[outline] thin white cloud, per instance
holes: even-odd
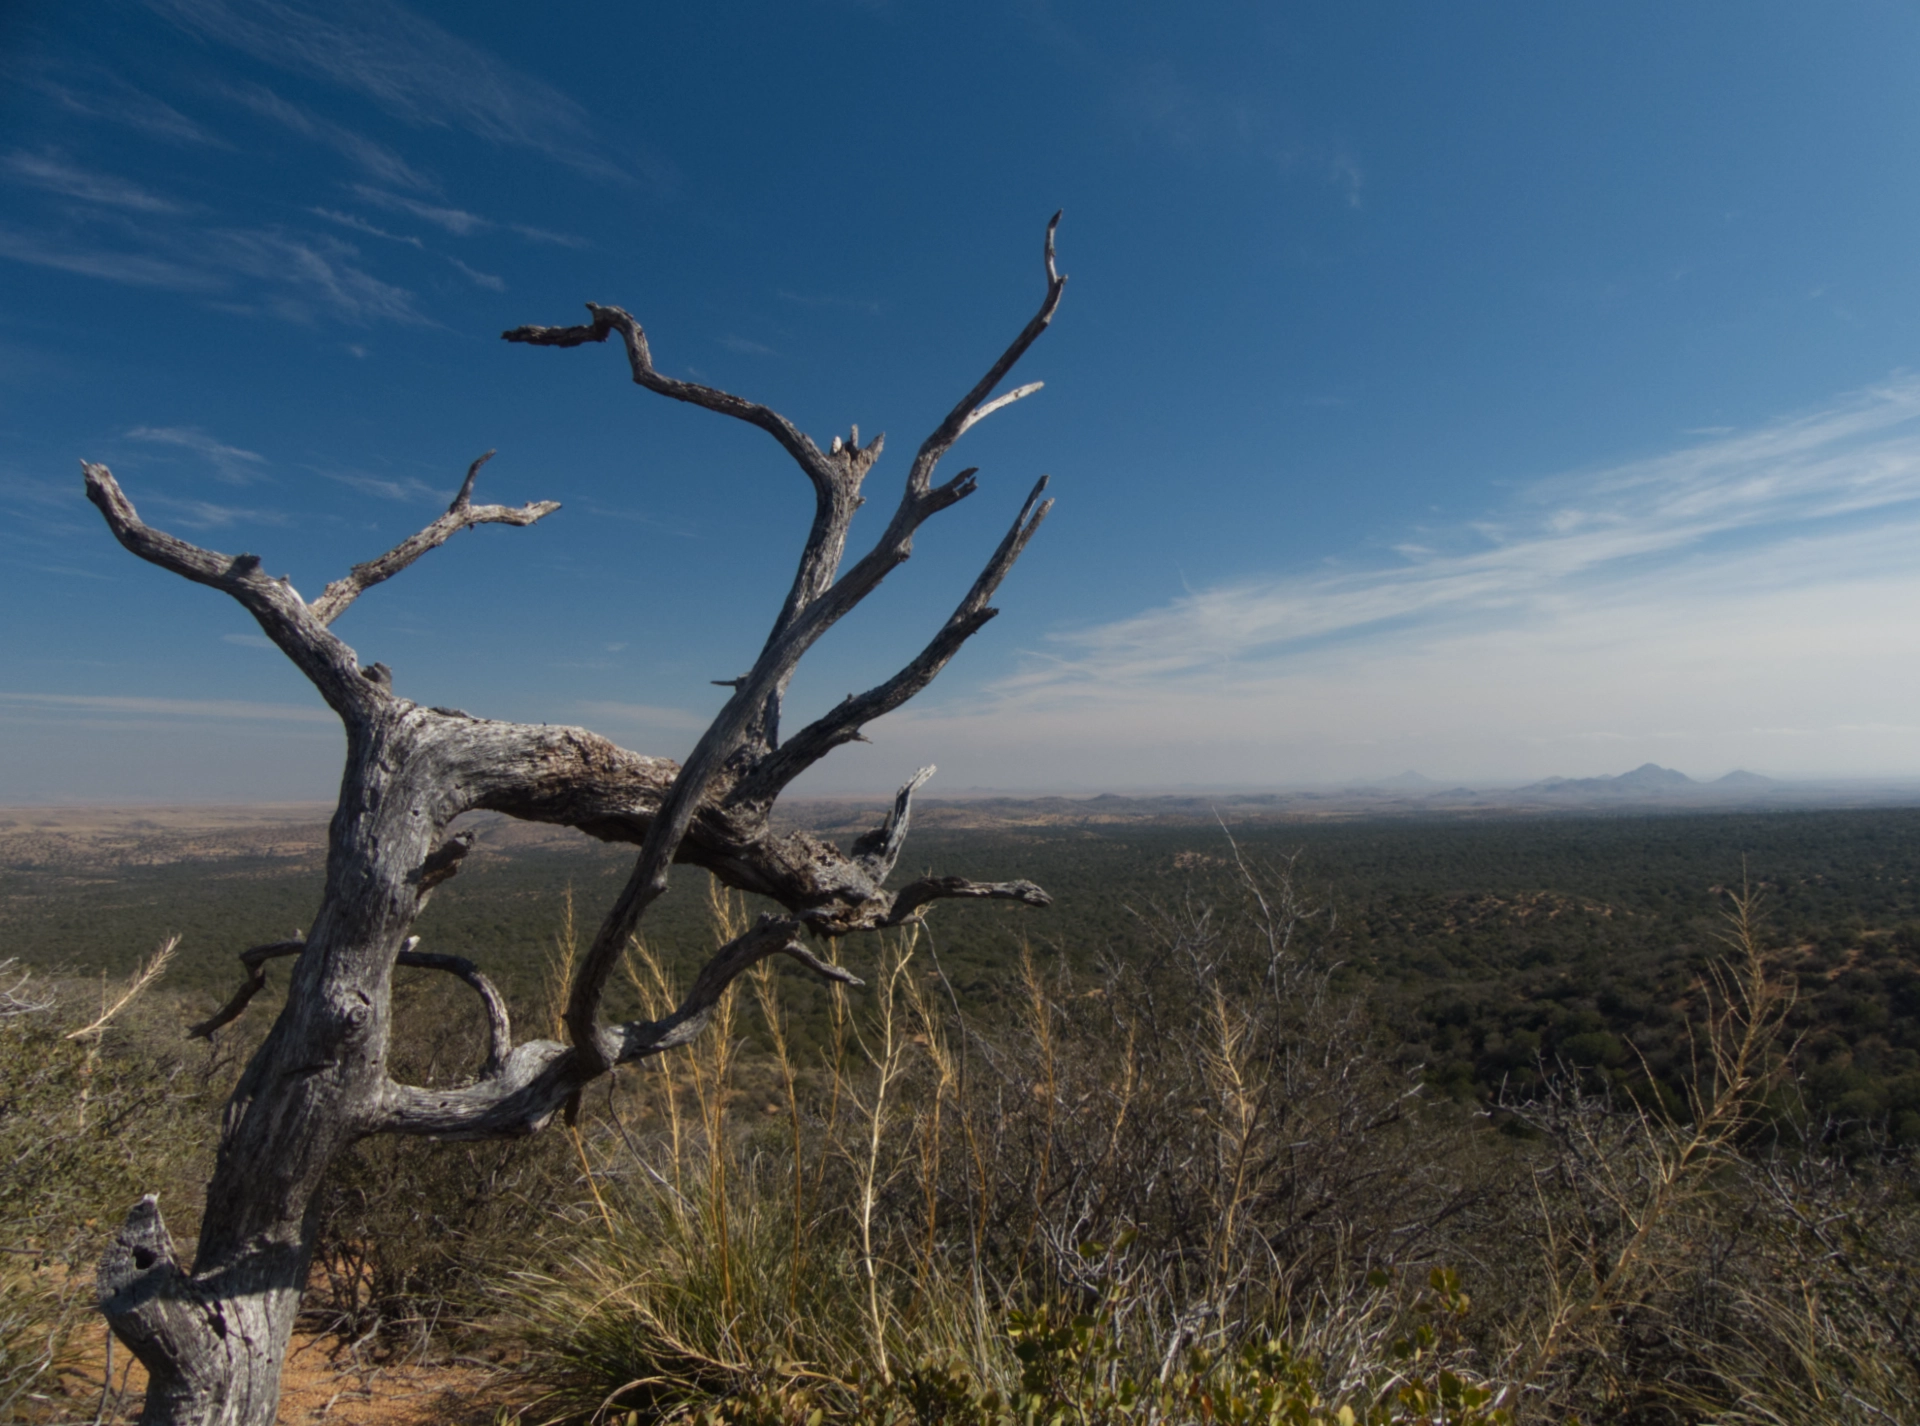
[[[353,215],[316,207],[307,210],[315,215],[336,224],[367,235],[413,247],[424,251],[424,245],[419,238],[409,235],[391,233]]]
[[[222,92],[255,113],[279,123],[301,136],[329,145],[382,182],[429,192],[435,185],[392,150],[344,126],[322,119],[261,84],[226,85]]]
[[[574,249],[582,249],[590,247],[591,243],[585,239],[536,227],[516,223],[508,225],[511,231],[531,241],[544,244]]]
[[[449,497],[446,492],[435,488],[416,478],[408,477],[397,481],[355,472],[328,472],[321,472],[329,479],[365,494],[392,501],[411,503],[445,503]]]
[[[351,190],[363,200],[396,212],[402,212],[440,227],[457,236],[466,236],[491,229],[494,225],[490,219],[462,210],[429,204],[356,183]]]
[[[236,484],[245,484],[256,478],[266,462],[261,454],[223,443],[195,427],[158,427],[140,426],[127,431],[128,438],[154,444],[170,445],[189,451],[210,463],[223,480]]]
[[[448,262],[476,285],[497,292],[504,292],[507,284],[498,276],[478,271],[457,258],[449,256]]]
[[[166,513],[168,523],[182,528],[198,530],[216,530],[242,523],[282,526],[288,523],[288,517],[284,512],[271,510],[266,511],[230,506],[194,499],[183,499],[161,495],[149,495],[144,502]]]
[[[0,226],[0,258],[124,284],[189,292],[212,292],[225,286],[217,275],[163,257],[106,248]]]
[[[1577,588],[1579,580],[1636,580],[1646,562],[1697,554],[1726,539],[1776,541],[1799,535],[1818,522],[1842,520],[1920,500],[1920,379],[1900,379],[1813,414],[1627,465],[1546,480],[1524,492],[1510,507],[1457,529],[1419,531],[1419,543],[1401,543],[1402,563],[1196,591],[1164,607],[1059,639],[1059,659],[1022,677],[1046,684],[1081,675],[1101,680],[1159,676],[1224,660],[1277,655],[1301,641],[1358,635],[1396,622],[1508,616]]]
[[[145,250],[111,249],[75,232],[30,232],[0,225],[0,257],[116,283],[222,297],[221,308],[243,316],[264,314],[306,324],[322,316],[360,325],[381,321],[430,326],[409,290],[374,277],[361,263],[358,249],[329,235],[294,233],[279,229],[207,229],[178,225],[150,231],[128,229]]]
[[[289,0],[147,0],[151,7],[184,27],[264,61],[298,73],[317,76],[366,95],[394,114],[419,125],[455,125],[491,142],[534,150],[596,177],[627,177],[622,169],[604,157],[582,105],[555,87],[517,70],[412,11],[387,0],[332,0],[324,6],[293,3]]]
[[[1071,44],[1076,60],[1104,73],[1123,124],[1139,137],[1192,162],[1211,160],[1216,154],[1231,153],[1269,161],[1279,173],[1320,180],[1339,192],[1350,209],[1362,208],[1366,177],[1360,161],[1348,144],[1328,136],[1308,136],[1271,108],[1264,98],[1227,94],[1206,76],[1190,76],[1164,60],[1136,68],[1097,57],[1089,46]]]
[[[1542,480],[1484,519],[1403,541],[1398,559],[1196,590],[1159,608],[1052,638],[1023,667],[974,698],[904,714],[926,755],[963,770],[962,783],[1100,778],[1099,768],[1130,767],[1132,782],[1307,780],[1392,773],[1410,765],[1447,778],[1615,771],[1647,758],[1704,771],[1745,764],[1843,772],[1920,771],[1920,740],[1905,730],[1920,683],[1920,379],[1902,378],[1798,417],[1627,464]]]
[[[412,292],[374,277],[360,265],[358,248],[325,235],[302,236],[275,229],[214,231],[205,234],[207,262],[265,284],[268,290],[263,307],[272,314],[292,321],[311,322],[317,312],[345,321],[363,324],[378,321],[423,325],[429,320],[416,308]]]
[[[185,205],[153,193],[127,180],[82,169],[52,153],[33,154],[17,150],[0,161],[0,166],[15,179],[69,197],[96,204],[155,214],[178,214],[187,211]]]
[[[24,708],[63,709],[96,713],[194,718],[214,718],[256,721],[334,722],[336,717],[325,708],[231,700],[188,700],[127,696],[84,695],[14,691],[0,691],[0,706],[9,705]]]
[[[744,355],[771,356],[778,355],[774,348],[730,334],[719,338],[719,344],[729,351]]]
[[[99,66],[54,66],[44,63],[0,68],[6,78],[47,96],[69,112],[130,127],[152,139],[225,148],[225,141],[170,106],[139,89],[111,71]]]

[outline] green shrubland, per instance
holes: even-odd
[[[500,1413],[520,1422],[888,1423],[1881,1422],[1920,1419],[1920,1176],[1891,1116],[1833,1117],[1802,1092],[1822,1061],[1807,1010],[1833,983],[1805,973],[1806,943],[1766,932],[1744,894],[1676,960],[1658,1062],[1630,1031],[1581,1060],[1536,1044],[1527,1075],[1460,1097],[1406,1044],[1407,1002],[1354,972],[1346,928],[1298,888],[1298,865],[1215,837],[1205,875],[1142,879],[1116,932],[1087,946],[987,957],[963,917],[842,948],[869,984],[852,993],[765,966],[741,982],[695,1047],[617,1073],[565,1124],[511,1145],[365,1141],[340,1163],[324,1194],[308,1316],[350,1352],[459,1352],[520,1361]],[[190,1048],[178,1033],[201,1002],[158,985],[76,1039],[129,985],[16,978],[0,1038],[1,1233],[0,1334],[13,1411],[28,1409],[85,1318],[87,1265],[133,1195],[158,1189],[187,1223],[216,1107],[245,1043]],[[420,1082],[456,1083],[478,1063],[478,1016],[445,977],[403,979],[395,1073]],[[640,1014],[661,1014],[700,946],[633,947],[623,994]],[[529,966],[516,1005],[522,1035],[550,1032],[541,985],[565,978]],[[717,901],[706,940],[728,935],[745,908]]]

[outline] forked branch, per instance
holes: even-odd
[[[451,1139],[485,1139],[536,1132],[601,1070],[562,1044],[540,1039],[517,1046],[475,1084],[453,1089],[432,1089],[389,1083],[378,1130]],[[821,959],[800,942],[801,925],[793,918],[769,915],[717,952],[703,967],[678,1007],[660,1021],[641,1021],[600,1028],[600,1052],[607,1066],[636,1062],[685,1044],[698,1036],[731,983],[754,965],[777,953],[792,957],[820,978],[855,986],[862,983],[847,970]]]
[[[837,747],[860,738],[862,726],[904,705],[932,682],[957,653],[965,641],[999,613],[988,603],[1054,504],[1040,498],[1049,483],[1044,475],[1033,488],[1015,521],[971,589],[927,646],[893,677],[859,695],[852,695],[764,757],[728,798],[733,805],[769,805],[789,783]]]
[[[458,976],[481,997],[489,1028],[489,1050],[481,1071],[482,1078],[497,1073],[512,1049],[510,1016],[503,995],[474,963],[464,957],[417,951],[419,937],[410,937],[396,959],[397,966],[443,971]],[[297,934],[292,939],[255,946],[239,954],[248,978],[219,1012],[189,1028],[188,1038],[210,1039],[215,1032],[238,1019],[266,984],[266,967],[272,960],[300,955],[306,948],[305,938]]]
[[[754,424],[772,434],[806,472],[817,493],[816,513],[792,587],[757,660],[682,766],[648,831],[628,882],[581,960],[565,1011],[568,1033],[582,1066],[597,1074],[613,1065],[598,1008],[614,965],[646,909],[666,889],[668,868],[700,807],[735,781],[727,806],[763,815],[780,789],[832,748],[858,735],[859,725],[897,707],[932,680],[969,636],[995,614],[986,603],[1047,512],[1042,479],[968,597],[922,654],[892,679],[836,710],[777,752],[773,733],[783,692],[804,653],[911,555],[914,533],[927,518],[972,493],[977,486],[971,469],[935,488],[931,475],[943,455],[966,430],[992,413],[1040,388],[1034,383],[992,400],[991,393],[1051,322],[1065,287],[1054,260],[1058,213],[1049,223],[1043,248],[1047,290],[1039,310],[1007,349],[920,447],[893,517],[876,545],[843,575],[837,573],[862,482],[883,444],[835,441],[827,453],[773,409],[714,388],[665,376],[655,368],[643,327],[625,310],[588,303],[592,324],[572,327],[523,326],[502,334],[510,342],[570,348],[621,333],[634,382],[646,389]]]
[[[491,450],[474,460],[456,497],[443,515],[390,551],[374,559],[354,566],[346,576],[330,583],[310,607],[315,618],[322,624],[331,624],[364,590],[387,580],[460,531],[477,525],[494,523],[528,527],[561,507],[558,501],[533,502],[518,508],[496,505],[472,505],[471,495],[479,469],[497,453]]]
[[[260,558],[251,554],[230,556],[207,550],[144,524],[106,466],[82,462],[88,499],[101,511],[118,542],[140,558],[186,578],[228,593],[252,614],[264,632],[314,684],[328,704],[349,724],[363,721],[390,696],[385,688],[360,674],[354,652],[327,629],[285,578],[275,579],[262,572]]]
[[[1047,225],[1043,253],[1047,284],[1046,296],[1039,310],[991,368],[924,441],[909,472],[908,489],[912,495],[927,492],[934,467],[960,436],[988,415],[1040,389],[1041,383],[1029,384],[989,402],[986,398],[1052,322],[1068,280],[1056,270],[1055,236],[1062,214],[1057,211]]]
[[[251,1001],[267,985],[266,964],[275,959],[299,955],[306,947],[304,936],[297,932],[291,939],[256,946],[240,953],[239,958],[247,972],[247,979],[228,1001],[212,1016],[191,1026],[187,1032],[190,1039],[210,1039],[215,1032],[236,1020],[247,1008]]]
[[[886,926],[895,926],[917,918],[924,906],[941,899],[988,899],[1017,901],[1030,906],[1044,907],[1051,904],[1052,897],[1036,884],[1025,880],[996,883],[975,882],[961,877],[938,877],[928,876],[911,883],[895,894]]]

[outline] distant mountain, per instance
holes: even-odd
[[[1621,775],[1574,779],[1552,778],[1518,789],[1523,793],[1543,793],[1555,795],[1648,795],[1669,794],[1701,786],[1691,778],[1680,772],[1650,762]]]
[[[1610,780],[1614,786],[1623,789],[1654,791],[1669,791],[1698,785],[1694,780],[1683,773],[1648,762],[1633,770]]]
[[[1745,770],[1735,770],[1707,784],[1712,787],[1725,790],[1762,790],[1781,786],[1778,780]]]

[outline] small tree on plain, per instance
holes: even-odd
[[[329,626],[355,599],[463,530],[480,524],[532,525],[559,507],[473,504],[478,459],[448,510],[426,528],[307,599],[253,556],[216,554],[144,524],[106,466],[85,464],[86,491],[123,547],[149,562],[237,599],[344,722],[347,767],[330,830],[324,898],[305,937],[243,952],[248,979],[229,1004],[192,1031],[206,1036],[241,1014],[274,958],[294,959],[286,1004],[228,1102],[193,1263],[180,1262],[151,1195],[131,1209],[98,1274],[100,1311],[150,1373],[143,1423],[160,1426],[272,1426],[285,1358],[314,1243],[309,1207],[329,1164],[359,1138],[386,1133],[472,1141],[536,1133],[601,1075],[693,1040],[729,984],[749,966],[780,953],[827,979],[854,981],[807,942],[903,924],[941,898],[998,898],[1045,906],[1049,897],[1029,881],[987,883],[930,875],[887,890],[926,768],[901,789],[884,821],[845,850],[809,833],[776,831],[769,818],[776,799],[798,775],[922,690],[997,611],[988,602],[1050,509],[1042,477],[968,593],[926,646],[896,674],[782,738],[781,704],[802,656],[909,556],[920,525],[977,489],[972,468],[936,485],[936,467],[957,439],[981,419],[1039,389],[1039,383],[992,394],[1053,318],[1065,286],[1054,260],[1056,214],[1045,235],[1046,296],[1019,336],[919,447],[888,525],[870,551],[842,569],[848,531],[884,439],[834,438],[825,450],[770,407],[657,371],[641,324],[622,309],[589,304],[589,325],[515,328],[506,341],[563,348],[619,339],[637,386],[760,427],[782,446],[810,480],[817,505],[794,579],[757,659],[682,764],[632,753],[585,729],[500,722],[400,698],[384,664],[365,666]],[[420,951],[409,930],[435,887],[455,874],[472,841],[449,824],[476,809],[572,828],[639,848],[633,869],[573,974],[565,1010],[566,1041],[513,1041],[506,1002],[478,966],[461,957]],[[601,1008],[608,977],[678,861],[780,905],[707,961],[678,1009],[658,1022],[606,1023]],[[443,970],[470,985],[486,1008],[489,1048],[471,1083],[446,1090],[399,1084],[387,1072],[395,966]]]

